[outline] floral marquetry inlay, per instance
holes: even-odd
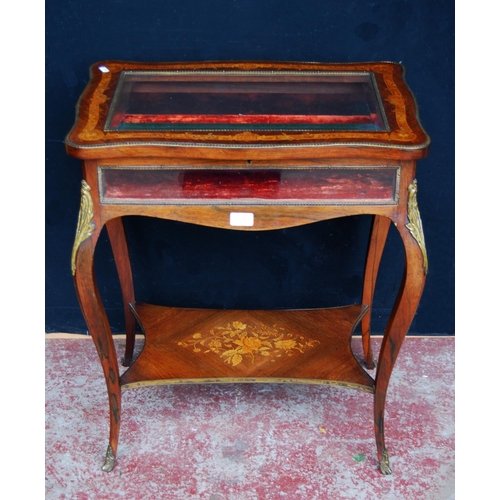
[[[250,325],[237,321],[222,326],[218,326],[205,333],[196,333],[183,341],[178,342],[179,346],[189,348],[196,353],[207,354],[211,353],[215,354],[232,366],[236,366],[243,362],[254,363],[256,360],[274,362],[281,358],[304,352],[320,344],[318,340],[312,340],[300,335],[295,335],[276,325],[269,326],[259,322]]]

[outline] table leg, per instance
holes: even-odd
[[[77,295],[83,315],[99,356],[104,373],[107,387],[110,411],[110,437],[103,470],[111,471],[114,467],[117,450],[120,424],[121,402],[121,394],[118,365],[114,343],[109,324],[95,280],[94,273],[94,250],[102,227],[94,222],[94,218],[90,188],[84,180],[82,186],[82,199],[75,241],[72,256],[72,269]]]
[[[398,225],[398,229],[403,241],[406,261],[401,286],[385,332],[380,351],[375,382],[374,407],[374,419],[378,458],[381,471],[385,474],[392,474],[389,458],[385,444],[384,431],[384,413],[387,389],[393,368],[402,343],[416,312],[424,287],[427,269],[427,259],[418,210],[414,215],[408,215],[410,223],[403,225]],[[412,220],[414,216],[418,219],[416,225]],[[415,225],[419,226],[416,230]]]
[[[380,262],[385,245],[391,221],[389,218],[381,216],[375,215],[372,226],[369,248],[366,263],[362,299],[362,303],[369,306],[369,310],[363,318],[361,322],[361,327],[363,348],[366,367],[369,369],[374,369],[374,362],[370,339],[371,333],[371,319],[373,299]]]
[[[109,237],[122,291],[125,313],[126,339],[125,355],[122,361],[122,366],[129,366],[132,361],[135,341],[136,325],[134,316],[128,304],[135,302],[133,279],[131,268],[128,247],[122,219],[123,218],[119,217],[106,222],[106,227]]]

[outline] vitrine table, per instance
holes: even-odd
[[[391,473],[384,437],[384,409],[388,384],[398,353],[416,311],[424,285],[428,265],[423,233],[416,197],[416,161],[427,155],[429,139],[419,123],[414,99],[404,80],[402,66],[394,63],[332,64],[309,63],[219,62],[155,64],[107,61],[91,66],[91,79],[79,102],[76,122],[66,139],[67,153],[83,161],[80,214],[70,263],[82,312],[102,363],[109,397],[111,435],[103,469],[110,472],[115,464],[119,436],[121,391],[125,388],[167,383],[233,383],[238,382],[319,383],[363,390],[373,394],[376,446],[382,473]],[[122,218],[131,215],[148,216],[232,230],[259,231],[291,227],[329,219],[369,213],[374,216],[362,294],[362,303],[310,310],[224,310],[177,308],[135,302],[131,267]],[[370,312],[380,260],[391,222],[395,225],[403,242],[406,261],[401,287],[384,333],[375,379],[358,363],[351,351],[352,330],[360,321],[366,367],[374,368],[370,339]],[[125,307],[126,326],[125,371],[121,376],[111,330],[94,277],[94,250],[103,227],[107,228],[121,285]],[[136,360],[132,362],[136,320],[145,334],[145,346]]]

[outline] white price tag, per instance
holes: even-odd
[[[254,213],[234,212],[230,212],[229,222],[231,226],[237,226],[252,227],[254,224]]]

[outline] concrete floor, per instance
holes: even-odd
[[[406,337],[389,388],[386,416],[386,442],[394,474],[385,477],[378,471],[372,419],[372,394],[326,386],[264,384],[178,385],[135,388],[123,393],[122,418],[117,464],[111,474],[100,471],[107,445],[109,417],[104,377],[90,337],[46,335],[46,499],[98,499],[236,500],[271,499],[303,500],[364,499],[442,500],[455,498],[454,337]],[[119,356],[124,352],[124,339],[116,338]],[[360,354],[360,339],[354,338],[353,351]],[[380,338],[374,338],[375,353],[380,345]]]

